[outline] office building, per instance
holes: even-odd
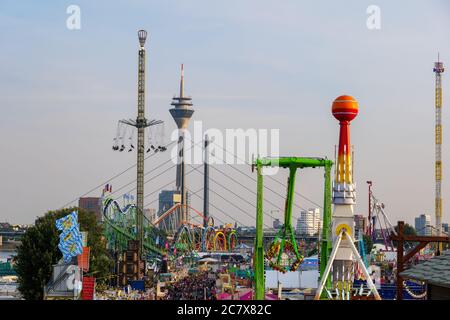
[[[97,221],[102,221],[102,217],[101,206],[102,208],[101,202],[101,198],[97,197],[80,197],[79,200],[78,206],[79,208],[92,213],[95,214]]]
[[[162,190],[159,195],[159,201],[158,218],[175,205],[181,203],[181,190]],[[164,218],[159,227],[167,231],[172,232],[176,231],[179,227],[184,221],[179,221],[181,215],[175,214],[170,214],[168,217]],[[186,203],[188,207],[190,204],[190,196],[189,192],[186,192]],[[185,210],[188,212],[190,210]]]
[[[367,218],[360,214],[354,216],[355,228],[355,236],[358,237],[363,234],[365,234],[365,231],[367,227]]]
[[[300,216],[297,221],[297,232],[301,235],[312,236],[317,235],[320,231],[322,227],[322,220],[320,211],[319,207],[314,209],[308,209],[307,211],[303,210],[300,212]]]
[[[144,209],[144,216],[147,220],[151,222],[155,220],[156,218],[156,209],[152,208],[146,208],[148,209]]]
[[[421,215],[415,218],[415,227],[417,235],[425,236],[429,236],[432,235],[431,220],[431,216],[427,214],[421,214]]]

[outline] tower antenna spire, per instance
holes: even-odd
[[[176,231],[181,225],[183,223],[189,222],[189,216],[188,199],[186,187],[185,162],[184,154],[185,140],[185,135],[184,133],[188,126],[190,118],[194,112],[192,101],[190,97],[184,95],[184,64],[181,65],[180,93],[178,97],[174,97],[171,105],[174,107],[169,110],[178,128],[179,139],[178,140],[178,154],[176,180],[176,189],[181,195],[181,206],[177,213],[178,216],[177,223],[179,225],[173,226]]]
[[[180,97],[184,97],[184,64],[181,64],[181,72],[180,89]]]

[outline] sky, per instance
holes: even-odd
[[[191,122],[201,120],[204,128],[280,129],[280,155],[328,157],[334,159],[334,147],[338,142],[338,122],[331,116],[331,103],[340,94],[350,94],[359,101],[359,115],[351,124],[351,137],[355,152],[354,175],[357,191],[356,213],[367,215],[367,180],[372,180],[374,195],[386,205],[386,212],[392,221],[403,220],[412,224],[416,215],[434,213],[434,75],[432,70],[438,51],[445,65],[450,62],[450,3],[444,0],[422,1],[288,1],[261,0],[235,1],[194,0],[190,1],[61,1],[1,0],[0,5],[0,135],[1,164],[0,179],[1,222],[32,223],[36,217],[75,200],[82,195],[135,163],[135,153],[115,153],[111,149],[118,119],[136,117],[137,30],[146,29],[150,35],[147,41],[147,79],[146,114],[148,118],[165,120],[166,140],[176,127],[168,111],[173,95],[178,92],[181,62],[185,65],[185,92],[193,98],[195,112]],[[211,193],[211,203],[225,211],[240,224],[255,225],[254,194],[231,181],[213,168],[210,177],[247,199],[247,203],[212,182],[211,188],[231,201],[234,206]],[[449,172],[450,136],[447,94],[450,90],[450,82],[444,72],[443,143],[443,221],[450,222]],[[299,172],[296,191],[317,203],[323,202],[323,172],[317,168]],[[171,182],[176,175],[173,169],[146,184],[145,194],[152,193],[144,202],[154,209],[160,186]],[[267,191],[265,209],[275,217],[282,218],[282,212],[271,211],[283,207],[283,198]],[[66,11],[70,5],[78,5],[81,11],[81,29],[67,29],[66,21],[70,15]],[[380,8],[380,29],[369,29],[366,23],[370,4]],[[225,166],[218,167],[255,192],[256,182]],[[170,157],[168,153],[146,159],[146,171],[156,168]],[[188,188],[195,192],[202,188],[201,175],[195,171],[188,176]],[[135,172],[131,170],[111,182],[116,189],[133,180]],[[313,203],[297,196],[294,217],[298,216],[300,208],[314,207]],[[280,184],[265,180],[269,187],[282,195],[286,191]],[[211,212],[219,221],[234,222],[217,210],[212,208]],[[202,210],[201,198],[193,197],[193,206]],[[240,165],[239,169],[254,177],[248,166]],[[100,196],[101,187],[88,195]],[[282,171],[276,178],[281,181],[287,176]]]

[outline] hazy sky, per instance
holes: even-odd
[[[281,155],[334,157],[334,146],[338,141],[338,125],[330,110],[333,99],[344,93],[354,96],[360,102],[360,113],[351,126],[355,155],[354,175],[357,188],[357,213],[367,214],[367,180],[373,180],[375,194],[383,202],[392,220],[403,219],[410,223],[417,214],[434,212],[434,85],[433,63],[439,50],[445,65],[450,63],[450,3],[446,1],[263,1],[194,1],[33,1],[1,0],[0,5],[0,132],[1,168],[0,173],[1,221],[29,223],[49,209],[56,209],[133,164],[135,153],[115,153],[111,149],[118,119],[136,117],[137,41],[136,30],[143,28],[149,32],[148,48],[147,117],[165,120],[167,136],[176,127],[168,111],[173,94],[178,92],[180,62],[185,64],[186,92],[193,97],[195,112],[192,120],[202,120],[205,128],[280,128]],[[444,221],[450,222],[450,144],[449,112],[450,76],[444,74],[443,143],[443,203]],[[297,190],[318,203],[322,203],[323,173],[318,168],[299,173]],[[254,224],[253,220],[211,193],[211,201],[242,223]],[[66,27],[67,7],[73,3],[81,8],[81,30],[70,30]],[[378,5],[381,10],[381,30],[369,30],[366,25],[368,5]],[[217,171],[211,169],[211,177],[234,190],[254,204],[254,196],[225,178]],[[171,170],[146,185],[146,195],[175,178],[175,171]],[[254,208],[212,183],[212,189],[223,194],[250,215],[255,216]],[[111,183],[115,189],[132,180],[136,173],[132,170]],[[168,153],[147,159],[146,169],[150,170],[168,158]],[[189,175],[189,186],[194,192],[202,187],[199,173]],[[235,172],[234,177],[256,192],[254,182]],[[268,199],[282,208],[283,199],[268,192]],[[297,197],[296,204],[307,208],[313,205]],[[268,181],[272,189],[284,194],[283,187]],[[224,215],[211,208],[220,221],[230,221]],[[193,196],[193,205],[201,211],[201,201]],[[157,192],[146,198],[145,204],[156,200]],[[239,169],[251,174],[248,167],[241,165]],[[274,210],[273,206],[267,203],[266,210]],[[101,188],[90,195],[99,195]],[[283,213],[272,213],[281,218]]]

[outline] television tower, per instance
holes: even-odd
[[[147,36],[147,32],[144,30],[139,30],[138,33],[139,44],[140,44],[138,55],[138,99],[137,106],[138,112],[136,120],[120,120],[118,124],[124,124],[132,127],[137,128],[137,162],[136,205],[137,210],[136,215],[136,225],[137,233],[136,238],[139,242],[139,247],[141,254],[143,251],[143,243],[144,239],[143,224],[144,200],[144,165],[145,143],[145,128],[162,123],[162,120],[147,120],[145,117],[145,95],[146,59],[146,51],[144,47]],[[117,149],[113,146],[113,150]]]
[[[442,135],[442,90],[441,75],[444,71],[443,62],[439,62],[439,53],[438,55],[438,61],[434,65],[433,71],[435,74],[435,111],[436,115],[435,134],[435,210],[436,228],[438,232],[438,236],[440,236],[442,232],[442,198],[441,194],[442,174],[442,161],[441,157]],[[442,243],[438,246],[441,247]]]
[[[181,207],[178,214],[178,224],[177,228],[183,223],[188,221],[189,217],[186,202],[186,187],[185,164],[184,152],[185,142],[184,133],[188,126],[191,117],[195,110],[192,107],[192,98],[184,95],[184,66],[182,63],[181,68],[180,91],[178,97],[174,97],[171,105],[175,107],[169,110],[169,111],[177,125],[179,137],[178,142],[178,158],[176,176],[176,187],[181,195]]]

